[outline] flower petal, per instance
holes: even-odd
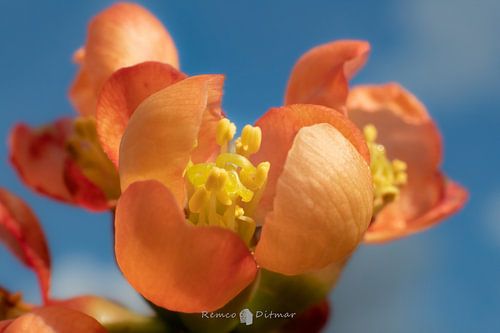
[[[28,205],[22,200],[4,189],[0,188],[0,241],[4,242],[9,249],[22,262],[36,273],[38,279],[43,301],[47,302],[50,285],[50,256],[45,236],[38,220]]]
[[[115,206],[116,202],[108,199],[103,191],[88,179],[75,161],[69,158],[65,162],[64,177],[66,185],[72,196],[73,202],[77,205],[85,208],[91,211],[98,212],[105,211]]]
[[[6,332],[5,331],[9,325],[14,321],[12,320],[3,320],[1,321],[0,322],[0,333]]]
[[[197,142],[201,145],[200,128],[207,112],[213,114],[215,100],[219,102],[222,93],[223,75],[202,75],[188,78],[161,90],[149,97],[140,104],[130,119],[121,143],[119,168],[122,192],[132,183],[139,180],[152,179],[159,180],[173,192],[180,205],[184,206],[185,193],[183,173],[189,161],[192,152]]]
[[[75,108],[79,111],[81,115],[85,116],[89,115],[93,115],[95,111],[96,99],[96,92],[92,81],[89,75],[88,71],[81,67],[78,72],[74,81],[71,86],[69,91],[69,95],[71,102]]]
[[[59,200],[67,202],[72,202],[72,197],[65,184],[64,179],[64,167],[65,161],[68,156],[65,146],[67,138],[71,135],[72,127],[70,119],[61,119],[41,129],[34,129],[24,124],[19,124],[15,126],[10,135],[9,145],[10,151],[10,159],[16,171],[23,181],[31,188],[40,193]]]
[[[146,61],[157,61],[167,63],[178,69],[178,57],[175,45],[169,33],[158,19],[151,13],[144,8],[136,4],[126,3],[119,3],[111,6],[94,17],[90,23],[88,30],[88,34],[84,50],[78,53],[79,60],[83,65],[70,91],[70,98],[79,112],[84,115],[91,115],[95,113],[96,100],[100,89],[104,82],[115,70],[137,64]]]
[[[109,206],[101,190],[83,175],[81,171],[71,160],[66,147],[68,141],[73,131],[72,120],[64,118],[41,128],[32,128],[24,124],[19,124],[15,126],[10,135],[9,142],[10,158],[11,162],[19,176],[29,188],[41,194],[60,201],[81,206],[94,211],[107,210]]]
[[[98,333],[103,333],[107,332],[96,320],[89,316],[79,312],[62,307],[52,306],[37,309],[21,316],[16,319],[5,329],[4,333],[60,333],[75,332]]]
[[[115,248],[118,265],[127,279],[136,290],[153,303],[173,311],[190,312],[212,311],[222,307],[253,281],[257,270],[255,261],[241,239],[231,231],[216,227],[194,227],[186,222],[183,210],[178,206],[171,192],[159,182],[151,180],[132,184],[121,197],[117,207],[115,225]]]
[[[397,84],[390,84],[356,87],[351,91],[347,104],[350,118],[360,127],[370,124],[374,124],[378,131],[377,141],[385,146],[389,159],[401,159],[407,163],[408,183],[403,187],[399,197],[396,201],[383,209],[377,216],[366,236],[366,240],[391,240],[390,233],[397,237],[406,233],[401,230],[409,228],[408,234],[415,232],[420,228],[411,228],[410,224],[428,223],[421,221],[429,218],[424,218],[434,210],[441,211],[440,206],[448,207],[448,188],[445,179],[439,171],[442,155],[442,143],[440,134],[438,129],[422,103],[413,95]],[[438,214],[442,219],[460,207],[444,209],[450,213]],[[382,238],[383,228],[389,228]],[[376,233],[380,236],[371,236],[372,231]],[[433,222],[438,223],[436,219],[432,217]],[[459,200],[462,206],[464,200]],[[454,198],[450,201],[456,202]]]
[[[354,146],[367,162],[369,162],[369,152],[362,134],[359,130],[353,123],[340,113],[326,107],[314,105],[293,105],[284,107],[271,109],[255,123],[262,129],[262,142],[260,151],[252,158],[255,161],[269,161],[271,165],[265,192],[261,200],[258,213],[258,219],[260,220],[271,210],[276,191],[276,186],[278,179],[282,172],[287,156],[288,152],[292,146],[294,138],[301,128],[321,123],[326,123],[330,124],[339,130]]]
[[[341,262],[353,252],[362,238],[371,218],[373,199],[371,174],[366,162],[354,147],[339,130],[328,124],[319,124],[301,129],[295,139],[278,182],[272,212],[268,214],[256,250],[255,257],[260,266],[269,270],[288,275],[300,274],[322,268],[332,263]]]
[[[348,82],[365,63],[368,57],[370,50],[370,44],[364,41],[348,40],[340,40],[315,47],[303,55],[295,65],[289,79],[285,97],[285,105],[298,103],[311,104],[317,104],[340,109],[344,106],[348,92]]]
[[[129,119],[132,114],[142,101],[154,93],[185,78],[187,76],[180,72],[170,65],[157,62],[145,62],[140,64],[118,70],[105,82],[99,96],[96,111],[97,129],[103,149],[114,163],[118,166],[119,147],[121,140]]]
[[[394,204],[387,207],[381,213],[381,214],[368,230],[364,239],[366,243],[378,243],[390,241],[408,236],[412,234],[420,232],[430,228],[460,210],[468,199],[468,192],[461,186],[449,180],[445,187],[443,196],[436,205],[421,216],[413,220],[406,220],[400,209]]]
[[[151,321],[152,317],[136,313],[115,302],[98,296],[90,295],[84,295],[68,299],[51,301],[50,305],[59,306],[77,311],[86,314],[95,319],[102,325],[109,327],[115,325],[117,326],[126,323],[130,323],[133,328],[133,324],[145,324]],[[128,330],[132,330],[130,326]]]

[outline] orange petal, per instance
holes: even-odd
[[[70,91],[70,98],[78,111],[84,115],[90,115],[95,113],[96,100],[100,89],[107,78],[118,69],[147,61],[157,61],[167,63],[177,68],[179,67],[177,51],[171,36],[159,20],[151,13],[139,5],[128,3],[119,3],[111,6],[94,17],[90,23],[84,51],[79,52],[78,58],[82,63],[82,68]]]
[[[10,159],[17,173],[27,186],[39,193],[60,201],[81,206],[94,211],[100,211],[110,208],[101,190],[88,180],[77,167],[67,167],[71,160],[66,148],[66,144],[73,131],[72,120],[68,119],[61,119],[42,128],[31,128],[23,123],[15,126],[10,135],[9,143]]]
[[[416,219],[412,220],[406,220],[404,215],[396,205],[387,207],[370,227],[365,235],[364,242],[371,243],[379,243],[393,240],[408,236],[412,234],[420,232],[430,228],[447,218],[461,209],[467,200],[468,196],[467,190],[456,183],[449,181],[445,185],[444,193],[442,197],[435,206]]]
[[[222,92],[223,76],[217,75],[202,75],[188,78],[161,90],[144,100],[139,106],[130,119],[121,143],[119,168],[122,192],[132,183],[139,180],[154,179],[159,180],[173,192],[180,205],[184,205],[185,193],[183,173],[198,140],[199,147],[203,144],[200,129],[205,112],[212,113],[214,101],[219,101]]]
[[[81,115],[86,116],[92,115],[95,113],[96,103],[96,97],[97,93],[93,83],[88,72],[85,68],[81,67],[78,71],[75,79],[70,88],[69,93],[70,100],[73,105]]]
[[[139,323],[147,320],[151,317],[144,316],[131,311],[116,302],[98,296],[90,295],[84,295],[82,296],[75,297],[68,299],[51,301],[50,305],[56,305],[78,311],[88,315],[97,320],[101,324],[109,327],[109,326],[122,324],[127,322],[132,323]]]
[[[328,124],[320,124],[301,128],[295,139],[278,182],[272,212],[268,214],[255,254],[257,262],[264,268],[286,275],[296,275],[323,268],[329,264],[341,262],[351,254],[360,242],[371,219],[373,199],[371,174],[366,162],[354,147],[339,130]]]
[[[4,242],[11,251],[15,255],[27,266],[33,270],[37,275],[44,303],[48,300],[48,296],[50,281],[50,256],[45,236],[38,220],[28,205],[22,200],[4,189],[0,188],[0,241]]]
[[[70,332],[101,333],[107,332],[96,320],[89,316],[79,312],[61,307],[53,306],[36,309],[29,313],[23,315],[15,320],[5,329],[4,333],[66,333]]]
[[[134,66],[123,68],[115,72],[104,84],[98,99],[96,112],[97,126],[97,130],[104,150],[113,162],[118,166],[119,147],[122,137],[130,117],[140,103],[145,99],[154,93],[164,88],[185,78],[187,76],[169,65],[157,62],[145,62]]]
[[[271,109],[255,123],[262,129],[262,142],[260,151],[251,158],[255,161],[268,161],[271,163],[266,190],[261,200],[258,215],[259,219],[263,218],[272,208],[272,204],[276,191],[276,185],[279,177],[282,172],[287,156],[296,135],[301,128],[321,123],[326,123],[330,124],[339,130],[354,146],[367,162],[369,162],[369,152],[362,134],[356,126],[344,116],[335,110],[320,106],[312,105],[293,105],[284,107]]]
[[[348,82],[365,63],[368,57],[370,51],[370,47],[369,43],[363,41],[349,40],[340,40],[315,47],[303,55],[295,65],[289,79],[285,97],[285,105],[298,103],[311,104],[317,104],[340,109],[344,106],[348,92]]]
[[[239,237],[231,231],[217,227],[195,227],[186,222],[183,210],[178,206],[172,193],[159,182],[152,180],[133,183],[121,197],[117,207],[115,225],[115,248],[118,265],[127,279],[136,290],[153,303],[173,311],[190,312],[212,311],[221,308],[254,280],[257,270],[255,262],[249,251]]]
[[[0,333],[6,332],[5,331],[9,325],[14,321],[12,320],[3,320],[1,321],[0,322]]]
[[[448,206],[448,188],[443,177],[439,171],[442,155],[442,145],[441,138],[438,128],[430,117],[424,105],[413,95],[397,84],[390,84],[356,87],[350,93],[347,104],[351,120],[361,127],[371,123],[376,126],[378,133],[377,141],[386,147],[388,157],[392,159],[396,158],[405,161],[408,166],[408,183],[403,187],[399,197],[395,202],[387,206],[379,213],[366,236],[368,240],[378,238],[387,240],[392,239],[388,235],[393,233],[396,238],[398,234],[403,235],[402,229],[408,228],[415,221],[426,224],[422,219],[429,214],[435,209],[441,210],[440,205]],[[376,230],[378,235],[384,234],[383,228],[388,228],[386,236],[369,236]],[[443,218],[450,214],[437,214]],[[393,230],[400,230],[396,234]],[[433,219],[436,224],[438,219]]]

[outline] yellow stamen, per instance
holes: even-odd
[[[16,318],[32,310],[33,306],[28,304],[23,301],[21,293],[11,293],[1,287],[0,288],[0,321],[4,320],[8,320]]]
[[[235,145],[237,154],[247,157],[259,151],[261,143],[262,135],[261,129],[258,127],[254,127],[250,125],[246,125],[242,131],[241,137],[237,139]]]
[[[95,121],[93,117],[80,117],[75,120],[73,124],[73,134],[67,142],[67,149],[73,159],[81,169],[85,176],[89,179],[103,191],[108,199],[117,199],[120,195],[120,186],[118,173],[114,165],[109,159],[102,149],[98,139]]]
[[[232,140],[236,132],[236,127],[234,123],[230,122],[230,120],[226,118],[222,118],[219,122],[216,129],[216,141],[219,146],[221,146],[222,150],[227,151],[228,145],[228,143]]]
[[[209,193],[204,186],[200,186],[202,187],[197,188],[193,195],[191,197],[189,201],[188,206],[190,211],[196,213],[200,213],[201,211],[205,206],[209,199]]]
[[[221,168],[215,167],[210,170],[210,173],[206,181],[205,185],[208,191],[219,191],[223,188],[225,184],[228,179],[228,175],[226,170]]]
[[[407,183],[407,166],[405,162],[397,159],[390,161],[386,154],[385,147],[382,145],[377,143],[376,140],[378,135],[377,130],[374,125],[370,124],[363,128],[365,138],[370,152],[371,158],[370,168],[371,170],[374,188],[374,215],[378,213],[381,209],[398,197],[400,192],[400,188]]]
[[[227,228],[236,233],[249,245],[256,230],[256,224],[252,216],[256,206],[261,197],[265,187],[270,166],[270,162],[262,162],[256,166],[247,158],[252,154],[256,153],[260,148],[262,134],[260,128],[247,125],[243,130],[242,134],[231,151],[228,149],[230,142],[233,138],[237,128],[227,119],[222,119],[217,125],[216,141],[221,147],[221,153],[215,158],[215,162],[209,163],[190,164],[185,171],[185,177],[190,185],[188,206],[189,210],[188,215],[189,221],[195,225],[207,225]]]

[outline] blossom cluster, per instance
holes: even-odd
[[[397,83],[350,86],[349,81],[368,62],[370,43],[359,40],[339,40],[316,46],[301,56],[293,67],[284,94],[284,105],[270,108],[251,125],[244,125],[240,133],[222,107],[224,75],[182,73],[174,40],[162,23],[147,10],[136,4],[118,3],[97,14],[89,23],[86,42],[72,57],[79,68],[68,95],[77,113],[41,126],[14,125],[9,138],[10,161],[22,181],[32,190],[47,197],[88,210],[112,213],[114,224],[114,249],[118,266],[129,284],[150,303],[157,315],[148,318],[98,296],[82,296],[61,301],[50,296],[51,264],[47,242],[37,217],[24,201],[5,189],[0,189],[0,238],[18,259],[37,274],[43,305],[25,304],[19,296],[0,288],[0,332],[220,332],[241,331],[236,316],[207,323],[201,314],[212,312],[235,313],[244,308],[269,313],[298,313],[285,320],[261,320],[243,330],[258,332],[319,332],[328,317],[327,299],[347,261],[361,243],[381,243],[405,237],[431,227],[458,211],[467,200],[467,191],[440,171],[442,144],[439,130],[423,104],[411,93]]]

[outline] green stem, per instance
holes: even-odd
[[[138,321],[114,323],[106,325],[105,326],[109,333],[171,333],[178,332],[168,326],[161,320],[155,317],[151,317],[146,320],[139,322]]]

